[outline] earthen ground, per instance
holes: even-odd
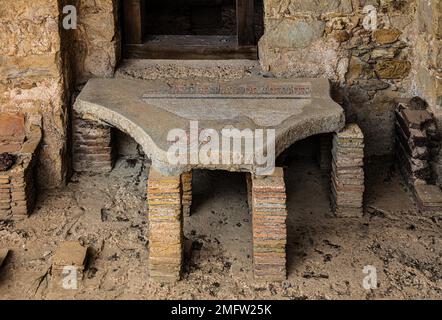
[[[289,213],[288,280],[281,283],[258,282],[253,279],[252,268],[251,217],[248,212],[245,177],[241,174],[201,171],[195,172],[193,215],[185,220],[185,235],[191,242],[191,258],[186,260],[183,280],[176,284],[163,285],[149,279],[147,243],[149,239],[144,194],[148,170],[140,159],[120,159],[112,173],[91,176],[83,174],[74,176],[70,184],[62,189],[44,192],[40,197],[36,211],[29,219],[21,221],[0,221],[0,246],[13,250],[0,272],[0,299],[264,299],[387,299],[442,298],[442,217],[436,213],[426,214],[416,212],[415,206],[398,173],[384,161],[369,162],[365,215],[361,218],[334,218],[329,209],[329,180],[310,158],[297,157],[292,160],[287,172],[288,204]],[[83,283],[77,291],[66,291],[50,284],[49,269],[58,244],[67,240],[77,240],[91,248]],[[378,271],[379,289],[365,290],[362,285],[365,265],[374,265]]]

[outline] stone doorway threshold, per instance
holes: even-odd
[[[228,81],[241,79],[250,76],[259,74],[261,69],[258,61],[242,59],[236,60],[167,60],[145,59],[127,59],[122,61],[115,74],[115,78],[131,79],[154,80],[162,79],[167,81],[178,80],[206,80]]]

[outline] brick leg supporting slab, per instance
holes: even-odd
[[[287,217],[286,200],[286,191],[283,170],[282,168],[276,168],[275,173],[271,176],[259,177],[252,177],[253,228],[253,248],[254,270],[255,278],[264,280],[277,281],[286,279],[286,250],[287,234],[286,221]]]
[[[164,176],[151,168],[148,180],[148,188],[147,192],[148,196],[149,216],[149,267],[151,277],[162,282],[173,282],[179,280],[182,266],[183,256],[183,230],[182,207],[181,199],[182,193],[181,176]]]
[[[192,180],[193,176],[192,172],[186,172],[188,173],[183,173],[181,176],[182,189],[183,189],[182,195],[182,199],[183,215],[185,216],[189,216],[191,215],[192,195]]]
[[[332,191],[332,204],[334,212],[338,216],[361,216],[363,212],[364,176],[363,162],[364,158],[364,139],[361,129],[353,123],[334,135],[332,154],[333,154],[331,187]]]
[[[113,154],[111,144],[111,127],[104,124],[89,120],[83,119],[78,115],[74,113],[73,122],[73,171],[82,172],[102,173],[111,171],[113,166]]]

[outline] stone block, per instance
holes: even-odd
[[[75,241],[68,241],[66,242],[62,242],[58,247],[52,259],[52,268],[57,270],[72,266],[78,268],[79,272],[84,270],[87,256],[87,247],[82,246],[81,244]]]
[[[374,39],[377,43],[382,45],[389,44],[396,42],[401,34],[400,30],[394,29],[378,29],[373,32],[373,37]]]
[[[18,152],[21,148],[22,145],[25,140],[26,133],[25,132],[24,116],[21,114],[14,114],[0,113],[0,154],[5,153]]]
[[[375,67],[375,71],[381,79],[402,79],[406,77],[410,73],[411,69],[411,62],[406,60],[384,60],[386,61],[381,61],[377,63]]]
[[[52,259],[51,277],[50,288],[54,290],[64,289],[65,290],[77,290],[81,285],[87,260],[88,248],[83,246],[79,242],[73,241],[69,241],[60,243]]]

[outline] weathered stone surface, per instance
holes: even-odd
[[[433,185],[423,184],[419,184],[414,187],[415,193],[419,208],[424,211],[435,211],[441,213],[442,211],[442,191],[439,186]]]
[[[67,241],[59,244],[52,259],[51,278],[50,286],[51,290],[58,290],[62,289],[66,290],[79,289],[82,284],[82,281],[87,260],[88,248],[75,241]]]
[[[52,263],[53,269],[61,269],[72,266],[78,268],[79,271],[83,271],[84,269],[87,256],[87,247],[82,246],[79,242],[75,241],[69,241],[67,242],[62,242],[58,247],[52,259]]]
[[[328,97],[329,88],[328,81],[307,79],[295,80],[253,78],[246,81],[232,82],[227,86],[224,82],[223,87],[240,88],[245,96],[241,99],[241,94],[234,93],[232,97],[227,96],[223,99],[212,99],[209,94],[205,94],[205,98],[195,99],[184,99],[175,94],[167,94],[171,87],[161,82],[150,82],[118,79],[114,80],[91,80],[77,99],[74,108],[80,115],[97,119],[112,125],[133,137],[143,148],[146,154],[150,158],[155,169],[166,174],[180,174],[195,168],[215,168],[233,171],[255,171],[257,166],[242,161],[240,165],[224,164],[209,166],[201,163],[184,165],[171,165],[168,160],[167,153],[171,145],[167,140],[167,136],[171,129],[179,128],[189,131],[190,120],[199,120],[199,128],[210,128],[220,131],[235,121],[235,128],[240,129],[276,128],[276,156],[281,153],[294,142],[315,134],[336,131],[344,125],[343,109]],[[272,90],[285,92],[288,88],[288,93],[272,99]],[[261,92],[260,87],[274,88],[266,93],[255,94],[254,92]],[[219,155],[221,150],[211,150]],[[272,111],[267,107],[273,105]]]
[[[402,33],[398,30],[394,29],[378,29],[373,32],[373,36],[375,40],[377,43],[382,45],[389,44],[396,42],[401,34]]]
[[[11,143],[16,144],[20,144],[24,142],[25,137],[25,133],[24,116],[19,114],[0,114],[0,146],[3,144],[7,144]]]
[[[279,48],[289,48],[293,49],[298,48],[304,48],[312,44],[313,41],[319,39],[322,35],[324,31],[325,25],[324,23],[317,21],[313,22],[286,20],[282,20],[279,24],[275,24],[269,31],[269,37],[264,36],[262,41],[266,41],[267,45],[272,48],[278,47]]]
[[[409,61],[399,60],[388,60],[386,61],[382,61],[377,63],[375,69],[376,73],[378,74],[380,78],[385,79],[398,79],[405,78],[409,73],[411,69],[411,64]]]
[[[118,68],[115,76],[119,78],[134,79],[157,80],[175,80],[177,79],[189,81],[205,79],[203,80],[221,81],[238,80],[246,77],[259,69],[259,62],[250,60],[125,60]]]

